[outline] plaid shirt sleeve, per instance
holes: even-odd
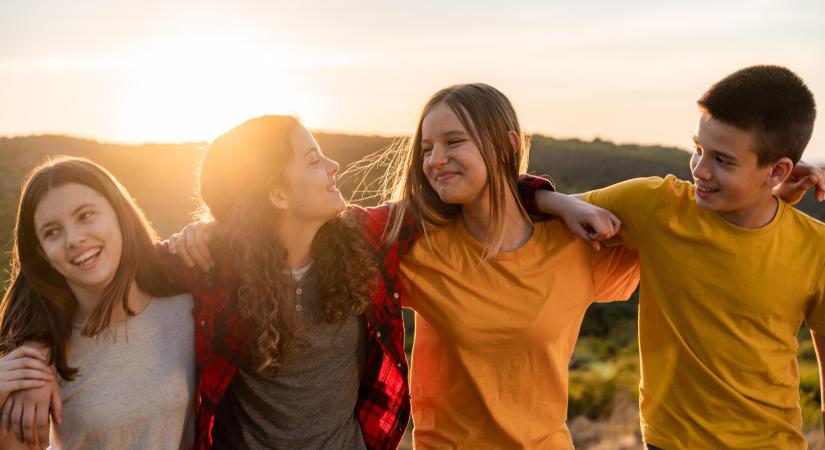
[[[519,176],[518,185],[519,196],[524,206],[527,213],[535,220],[539,220],[546,219],[550,217],[539,210],[536,201],[536,193],[541,190],[556,191],[555,185],[551,180],[527,174]]]

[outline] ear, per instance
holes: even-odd
[[[789,177],[793,170],[794,166],[793,162],[788,157],[782,157],[777,162],[773,163],[769,174],[766,183],[771,189],[781,184]]]
[[[514,152],[518,151],[518,150],[521,146],[521,142],[520,135],[516,132],[512,130],[508,132],[508,136],[510,140],[510,142]]]
[[[288,204],[286,196],[284,190],[278,187],[275,187],[270,190],[269,195],[269,199],[274,208],[280,210],[284,210],[288,209]]]

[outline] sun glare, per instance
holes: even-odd
[[[291,74],[288,62],[272,52],[255,46],[244,40],[221,38],[191,40],[150,47],[130,65],[133,69],[124,79],[123,97],[117,100],[120,112],[110,125],[114,134],[128,141],[158,141],[167,142],[208,140],[249,118],[268,113],[297,114],[311,127],[313,117],[305,117],[311,110],[303,107],[308,100],[297,94],[303,89],[298,80]]]

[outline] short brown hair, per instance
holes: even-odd
[[[741,69],[727,76],[710,87],[697,102],[701,110],[715,119],[754,134],[758,166],[765,166],[787,156],[794,164],[798,162],[812,134],[816,111],[814,97],[801,78],[785,67],[769,65],[758,65]]]

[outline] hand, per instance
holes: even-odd
[[[795,165],[791,174],[786,181],[774,188],[773,193],[789,204],[795,205],[803,198],[805,194],[810,188],[815,187],[815,198],[820,202],[825,201],[825,168],[813,166],[801,161]]]
[[[42,386],[54,380],[53,372],[46,362],[42,353],[37,349],[31,346],[23,345],[4,356],[0,360],[0,405],[2,405],[13,392]]]
[[[6,432],[13,432],[18,441],[34,447],[43,447],[48,443],[49,431],[49,412],[57,423],[61,423],[62,406],[56,381],[52,381],[43,386],[16,392],[9,396],[2,410],[2,425]]]
[[[187,225],[179,232],[171,236],[168,240],[169,248],[170,252],[177,255],[184,263],[187,267],[192,268],[196,265],[201,268],[204,272],[208,272],[214,265],[208,246],[211,239],[211,234],[215,228],[214,222],[194,222]]]
[[[609,211],[600,207],[578,200],[574,200],[568,205],[560,216],[567,226],[572,231],[582,239],[593,247],[595,251],[599,251],[601,247],[600,241],[606,240],[611,238],[617,234],[621,226],[621,222],[619,218]]]

